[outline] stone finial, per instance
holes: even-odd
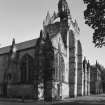
[[[54,12],[51,18],[51,25],[54,21],[58,16],[58,15],[54,10]]]
[[[78,55],[81,55],[82,57],[82,46],[80,40],[78,40]]]
[[[43,27],[49,25],[49,24],[53,24],[54,20],[58,17],[58,14],[54,11],[53,15],[51,17],[49,12],[48,10],[47,15],[44,21],[43,22]]]
[[[12,47],[13,45],[13,53],[17,52],[16,51],[15,40],[13,37]]]
[[[12,43],[11,49],[12,47],[11,51],[14,47],[15,43],[15,38],[13,38]]]
[[[85,65],[86,63],[87,65],[87,60],[85,56],[83,61]]]
[[[89,68],[90,66],[89,59],[87,65]]]
[[[46,21],[50,23],[51,17],[49,11],[47,12]]]
[[[46,34],[45,30],[41,30],[40,33],[40,39],[45,39],[46,38]]]
[[[98,64],[97,59],[96,61],[96,67]]]
[[[86,61],[86,57],[84,57],[83,63],[83,67],[85,70]]]
[[[53,17],[55,17],[56,19],[57,15],[57,14],[54,10]]]
[[[48,10],[47,15],[44,21],[43,22],[43,26],[46,26],[51,23],[51,19],[49,11]]]
[[[12,45],[10,49],[10,52],[11,58],[14,58],[16,54],[17,49],[15,45],[15,39],[13,37]]]
[[[15,38],[13,38],[12,43],[13,46],[15,43]]]
[[[78,34],[80,33],[80,29],[76,20],[76,18],[74,22],[73,21],[73,26],[75,30]]]
[[[84,55],[84,61],[86,61],[86,57]]]
[[[43,33],[41,29],[40,32],[40,37],[42,40]]]

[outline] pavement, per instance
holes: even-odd
[[[105,94],[99,94],[101,95],[96,95],[86,96],[82,96],[74,98],[70,98],[59,101],[47,102],[41,101],[37,101],[30,99],[31,100],[26,100],[22,101],[22,99],[8,98],[0,98],[0,105],[21,105],[19,104],[24,105],[105,105]]]
[[[83,96],[74,98],[70,99],[72,98],[64,100],[63,103],[67,103],[64,105],[67,105],[69,102],[69,105],[72,105],[74,102],[75,104],[76,105],[105,105],[105,94],[101,94],[97,95]],[[61,104],[62,104],[62,103],[61,102]],[[70,104],[70,103],[71,103],[72,104]],[[58,105],[58,104],[57,103],[57,105]]]

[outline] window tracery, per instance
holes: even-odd
[[[24,83],[32,83],[33,82],[33,78],[32,74],[33,76],[34,65],[33,58],[28,54],[26,54],[22,57],[20,65],[21,75],[21,82]]]

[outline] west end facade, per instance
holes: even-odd
[[[82,46],[79,37],[80,30],[78,26],[77,21],[72,19],[67,1],[65,0],[59,0],[58,5],[58,13],[54,12],[52,16],[51,17],[49,12],[48,12],[46,17],[43,22],[43,28],[40,32],[40,37],[36,39],[31,40],[16,44],[14,38],[11,46],[0,48],[0,96],[3,97],[10,97],[23,98],[21,97],[28,98],[32,98],[38,100],[45,100],[47,101],[56,100],[73,97],[81,96],[85,95],[89,95],[92,93],[102,93],[103,91],[101,79],[101,71],[99,67],[100,66],[94,65],[96,66],[91,66],[89,62],[84,58],[83,57],[82,50]],[[93,76],[94,74],[94,78],[92,78]]]

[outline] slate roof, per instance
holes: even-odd
[[[26,41],[19,43],[16,44],[17,51],[18,50],[22,50],[33,47],[36,45],[37,39],[31,39],[33,40]],[[0,54],[4,54],[9,52],[11,45],[8,46],[0,48]]]

